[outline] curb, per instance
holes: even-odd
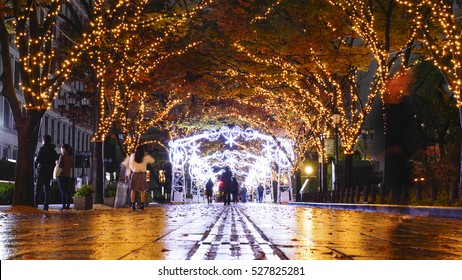
[[[435,217],[457,219],[462,219],[462,208],[458,207],[442,207],[420,206],[413,206],[391,205],[377,204],[371,205],[365,204],[325,203],[296,202],[289,202],[290,205],[298,205],[316,208],[323,208],[345,210],[351,210],[369,212],[382,212],[386,213],[395,214],[417,216]]]

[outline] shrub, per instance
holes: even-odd
[[[13,183],[0,182],[0,205],[11,205],[13,201],[14,185]]]
[[[83,185],[75,192],[74,197],[82,197],[91,196],[94,192],[94,190],[92,186],[90,185]]]

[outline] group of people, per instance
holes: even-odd
[[[56,151],[50,135],[44,135],[42,141],[42,145],[39,150],[35,162],[37,170],[37,175],[35,199],[36,208],[39,201],[40,193],[42,193],[43,199],[43,210],[48,211],[49,207],[49,197],[51,182],[56,167],[58,170],[56,176],[61,196],[62,206],[61,210],[70,209],[71,199],[71,170],[74,166],[74,157],[72,147],[67,144],[62,144],[60,156]],[[125,180],[128,182],[130,191],[130,209],[136,210],[136,192],[140,193],[140,201],[137,208],[144,210],[145,193],[147,186],[146,173],[148,164],[152,164],[156,161],[145,149],[142,145],[136,148],[135,152],[126,158],[122,163],[125,170]],[[221,176],[219,189],[222,194],[224,205],[230,205],[231,201],[237,203],[239,194],[241,196],[241,201],[246,203],[247,197],[247,190],[244,186],[239,193],[239,185],[229,166],[226,166],[224,171]],[[212,203],[214,182],[210,178],[206,184],[206,195],[208,204]],[[262,202],[263,198],[263,187],[261,183],[257,189],[258,195],[258,202]]]
[[[42,145],[39,150],[35,162],[37,171],[37,175],[35,197],[35,205],[37,208],[42,196],[43,206],[43,210],[48,211],[49,209],[51,184],[53,177],[57,180],[61,196],[62,210],[70,209],[71,199],[71,171],[74,166],[74,159],[73,150],[71,146],[67,144],[63,144],[61,148],[61,155],[56,152],[56,146],[52,143],[52,139],[50,135],[44,135],[42,139]],[[136,192],[140,192],[141,201],[138,205],[139,209],[144,210],[145,193],[147,184],[146,177],[147,165],[154,163],[154,158],[150,156],[143,146],[138,146],[133,154],[126,158],[122,164],[126,167],[126,171],[125,176],[130,185],[131,196],[131,201],[130,206],[132,210],[136,210],[136,205],[135,200],[136,196]]]
[[[49,198],[51,183],[53,176],[53,172],[57,169],[56,175],[61,197],[62,206],[61,210],[70,209],[70,203],[71,199],[70,195],[71,181],[71,171],[74,166],[74,161],[73,150],[71,146],[67,144],[63,144],[61,148],[61,152],[60,156],[55,150],[56,146],[52,143],[52,139],[50,135],[44,135],[42,138],[42,145],[39,150],[35,161],[35,165],[37,170],[37,176],[35,196],[35,206],[38,206],[40,198],[40,194],[42,194],[43,204],[43,210],[48,211],[49,209]]]
[[[239,184],[237,180],[233,175],[231,170],[229,166],[225,166],[224,171],[220,178],[219,192],[225,205],[230,205],[232,201],[233,203],[237,203],[239,196],[241,202],[247,202],[247,188],[245,187],[240,188]],[[211,178],[207,182],[205,186],[207,200],[208,204],[212,203],[213,199],[213,190],[214,184]]]

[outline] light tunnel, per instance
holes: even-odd
[[[229,166],[241,187],[245,187],[250,191],[254,191],[260,183],[265,187],[265,201],[274,201],[273,194],[273,183],[277,181],[276,202],[288,202],[292,200],[291,170],[291,161],[294,157],[292,143],[286,139],[263,134],[250,128],[244,130],[237,126],[232,127],[224,126],[217,130],[209,130],[188,137],[175,139],[169,142],[169,156],[172,167],[171,203],[186,203],[186,193],[192,194],[192,201],[201,202],[205,201],[203,197],[205,182],[210,178],[217,183],[225,166]]]

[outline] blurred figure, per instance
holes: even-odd
[[[238,201],[239,185],[237,179],[234,177],[233,176],[232,183],[232,192],[231,190],[233,202],[235,205]]]
[[[114,208],[121,208],[125,207],[130,203],[128,194],[129,192],[129,181],[130,169],[128,168],[128,164],[129,156],[124,159],[120,165],[119,174],[119,179],[117,185],[116,195],[114,203]]]
[[[211,179],[209,179],[206,184],[205,186],[206,190],[206,195],[208,204],[210,204],[212,203],[213,193],[213,187],[214,185]]]
[[[383,184],[386,192],[391,191],[392,204],[408,204],[409,196],[409,190],[412,183],[411,159],[413,151],[412,142],[412,133],[414,122],[414,110],[409,93],[410,82],[412,78],[412,74],[409,70],[395,74],[393,78],[387,82],[387,90],[384,94],[383,100],[384,104],[383,108],[387,132],[385,135],[385,155],[384,178]]]
[[[232,179],[233,175],[231,171],[230,167],[226,166],[225,169],[225,170],[221,176],[221,181],[223,184],[223,191],[224,195],[223,197],[224,205],[230,205],[230,197],[232,189]]]
[[[262,184],[260,183],[258,187],[257,186],[258,198],[258,202],[261,203],[263,202],[263,198],[264,188]]]
[[[241,188],[240,193],[240,198],[241,202],[245,203],[247,200],[247,189],[245,186]]]

